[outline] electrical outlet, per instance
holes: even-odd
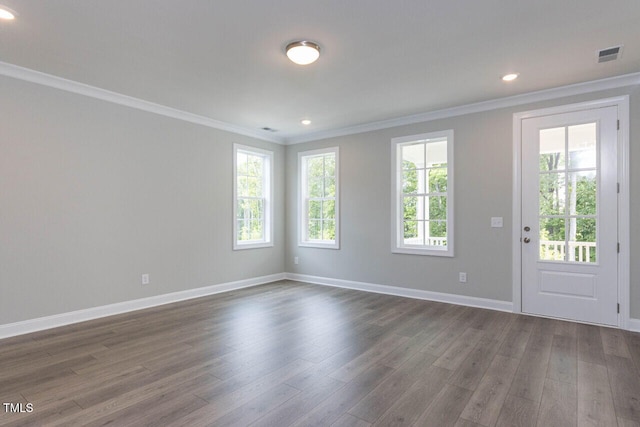
[[[294,257],[294,264],[297,264],[295,265],[299,264],[299,259],[296,255],[296,257]]]
[[[459,275],[459,282],[464,283],[468,282],[467,281],[467,273],[465,272],[460,272]]]
[[[502,228],[503,226],[503,217],[492,217],[491,220],[491,227],[494,228]]]
[[[142,285],[148,285],[150,282],[150,275],[148,274],[142,274],[141,281]]]

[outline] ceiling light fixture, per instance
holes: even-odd
[[[14,20],[17,15],[18,14],[14,11],[3,5],[0,5],[0,19],[5,20]]]
[[[299,122],[303,125],[307,126],[311,124],[311,120],[309,119],[303,119]]]
[[[503,81],[508,82],[512,81],[518,78],[519,74],[520,73],[511,73],[503,76],[502,79]]]
[[[308,41],[296,41],[287,45],[286,52],[287,57],[293,62],[300,65],[307,65],[313,63],[319,58],[320,52],[320,48],[318,44]]]

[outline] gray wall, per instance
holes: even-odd
[[[284,147],[5,77],[0,77],[0,278],[0,325],[113,303],[287,271],[297,273],[511,301],[512,113],[623,94],[631,94],[631,282],[632,317],[640,319],[640,264],[634,261],[640,254],[640,198],[640,151],[636,139],[640,132],[640,87],[603,92]],[[456,242],[454,259],[390,253],[390,138],[444,129],[455,129]],[[232,252],[231,165],[233,142],[275,150],[275,247]],[[341,250],[334,250],[297,247],[297,155],[298,151],[340,145],[341,175]],[[489,228],[490,216],[504,216],[504,229]],[[141,286],[140,274],[151,273],[151,285]],[[458,271],[468,272],[468,284],[458,284]],[[299,256],[300,264],[293,265],[293,256]]]
[[[479,113],[290,146],[287,150],[287,220],[286,271],[296,273],[508,301],[512,301],[512,224],[513,142],[512,127],[513,113],[517,112],[626,94],[631,94],[631,181],[632,253],[631,282],[632,317],[640,318],[640,264],[632,261],[640,256],[640,225],[633,218],[640,218],[640,149],[636,141],[640,132],[640,122],[637,115],[640,110],[640,88],[633,87]],[[390,138],[453,128],[455,144],[455,257],[450,258],[397,254],[390,253],[391,239]],[[340,146],[341,224],[341,250],[333,250],[298,247],[296,230],[297,206],[297,152],[332,146]],[[505,228],[490,228],[491,216],[503,216]],[[458,280],[458,272],[468,272],[468,282],[462,285]],[[295,256],[299,256],[299,265],[292,263]]]
[[[0,325],[8,323],[151,296],[277,273],[284,272],[284,147],[9,78],[0,77],[0,294]],[[275,150],[275,247],[232,252],[232,147],[234,142]],[[140,282],[142,273],[151,274],[151,284],[143,287]]]

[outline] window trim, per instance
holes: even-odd
[[[339,171],[340,167],[339,156],[339,146],[327,148],[298,152],[298,246],[329,249],[340,249],[340,196]],[[335,157],[335,241],[314,241],[306,240],[306,224],[308,220],[306,204],[304,202],[306,199],[306,175],[303,167],[305,158],[327,154],[334,153]]]
[[[271,247],[275,246],[273,240],[274,219],[274,205],[273,201],[274,191],[274,151],[233,143],[233,192],[232,215],[233,233],[233,250],[240,250]],[[237,156],[238,152],[243,152],[252,155],[262,157],[264,161],[263,166],[263,187],[266,191],[265,197],[264,222],[264,239],[260,240],[250,241],[243,243],[238,240],[237,220],[237,205],[238,201],[237,184]]]
[[[391,143],[391,248],[391,253],[449,257],[454,257],[454,130],[448,130],[431,132],[414,135],[392,138]],[[420,245],[414,245],[408,246],[403,244],[403,237],[402,204],[400,200],[402,193],[402,180],[398,177],[402,168],[399,156],[399,147],[408,143],[432,139],[447,138],[447,217],[446,221],[447,237],[447,249],[438,249],[434,246]]]

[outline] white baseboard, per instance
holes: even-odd
[[[8,324],[0,325],[0,339],[58,327],[109,316],[181,301],[244,288],[286,279],[284,272],[277,274],[253,278],[193,289],[139,299],[65,313]]]
[[[337,287],[424,300],[441,302],[508,312],[513,312],[513,306],[511,302],[407,288],[315,276],[292,273],[280,273],[271,275],[247,279],[145,298],[102,306],[8,324],[0,325],[0,339],[39,331],[109,316],[215,294],[259,285],[286,279],[327,286]],[[640,319],[631,318],[628,322],[628,330],[640,333]]]
[[[443,293],[400,287],[345,280],[291,273],[285,273],[287,279],[316,284],[364,291],[425,300],[449,303],[459,305],[475,307],[508,312],[513,312],[513,305],[511,302],[474,297],[454,294]]]

